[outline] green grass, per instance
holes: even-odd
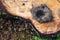
[[[31,39],[34,40],[49,40],[49,38],[43,38],[36,36],[35,36]]]

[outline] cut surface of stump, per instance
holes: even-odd
[[[17,0],[0,0],[0,1],[8,12],[13,15],[18,16],[23,18],[31,20],[32,23],[32,22],[36,29],[41,33],[43,33],[43,34],[52,34],[57,32],[60,31],[60,2],[58,0],[33,0],[33,1],[32,0],[18,0],[18,1]],[[39,11],[40,12],[38,15],[39,15],[39,19],[34,18],[34,17],[37,17],[35,15],[34,12],[31,12],[34,8],[37,8],[37,9],[35,9],[35,12],[36,10],[42,10],[42,11]],[[51,15],[53,18],[52,18],[53,21],[50,22],[45,22],[46,20],[50,18],[50,15],[49,15],[51,11]],[[45,14],[46,16],[43,17],[42,19],[46,19],[41,23],[40,19],[42,17],[41,15],[44,15],[42,14],[42,11],[43,11],[43,13],[47,13]],[[46,5],[48,8],[47,9],[45,7],[41,7],[42,4]],[[43,10],[42,8],[44,8]],[[44,18],[44,17],[46,17]],[[46,11],[47,10],[47,11]],[[49,10],[49,11],[48,10]],[[48,13],[49,13],[49,14]],[[48,14],[48,15],[47,15]],[[49,16],[48,15],[49,15]],[[33,17],[34,16],[34,17]],[[38,21],[39,20],[39,21]],[[49,21],[50,21],[50,20]],[[40,21],[40,22],[39,21]]]

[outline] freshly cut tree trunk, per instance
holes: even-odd
[[[23,18],[31,20],[32,23],[32,22],[36,29],[41,33],[43,33],[43,34],[52,34],[57,32],[60,31],[60,0],[0,0],[0,1],[9,13],[16,16],[23,17]],[[44,22],[42,23],[38,21],[33,17],[34,14],[33,14],[33,12],[31,12],[33,8],[34,9],[34,8],[38,8],[37,10],[39,10],[38,6],[41,6],[41,4],[43,4],[46,5],[48,7],[48,9],[50,9],[51,10],[51,13],[53,17],[53,21],[50,22],[45,22],[45,23]],[[46,9],[43,9],[44,11],[46,11]],[[43,8],[44,8],[44,7]],[[36,10],[36,9],[35,9]],[[42,9],[41,9],[42,10]],[[48,12],[48,11],[47,11]],[[48,16],[47,17],[48,17]]]

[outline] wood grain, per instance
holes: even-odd
[[[35,1],[29,0],[28,1],[26,0],[22,1],[24,0],[17,0],[19,1],[15,0],[0,0],[5,7],[8,12],[13,15],[23,17],[23,18],[31,20],[31,21],[37,30],[41,33],[46,34],[50,34],[55,33],[59,31],[60,31],[60,26],[57,25],[60,25],[60,15],[59,17],[60,13],[60,10],[59,12],[60,8],[60,2],[59,2],[56,0],[39,0]],[[35,7],[42,5],[40,4],[45,4],[52,10],[52,14],[54,18],[53,19],[54,21],[53,22],[45,23],[39,23],[37,20],[33,19],[31,11],[30,11],[33,7],[34,6]],[[25,5],[21,5],[24,3],[25,3]],[[33,6],[32,6],[32,5],[33,5]]]

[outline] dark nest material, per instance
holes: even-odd
[[[3,14],[5,15],[1,15],[0,18],[0,40],[30,40],[33,36],[34,35],[32,31],[29,29],[31,25],[32,24],[28,24],[30,23],[27,19],[27,22],[25,19],[16,17],[9,15]]]

